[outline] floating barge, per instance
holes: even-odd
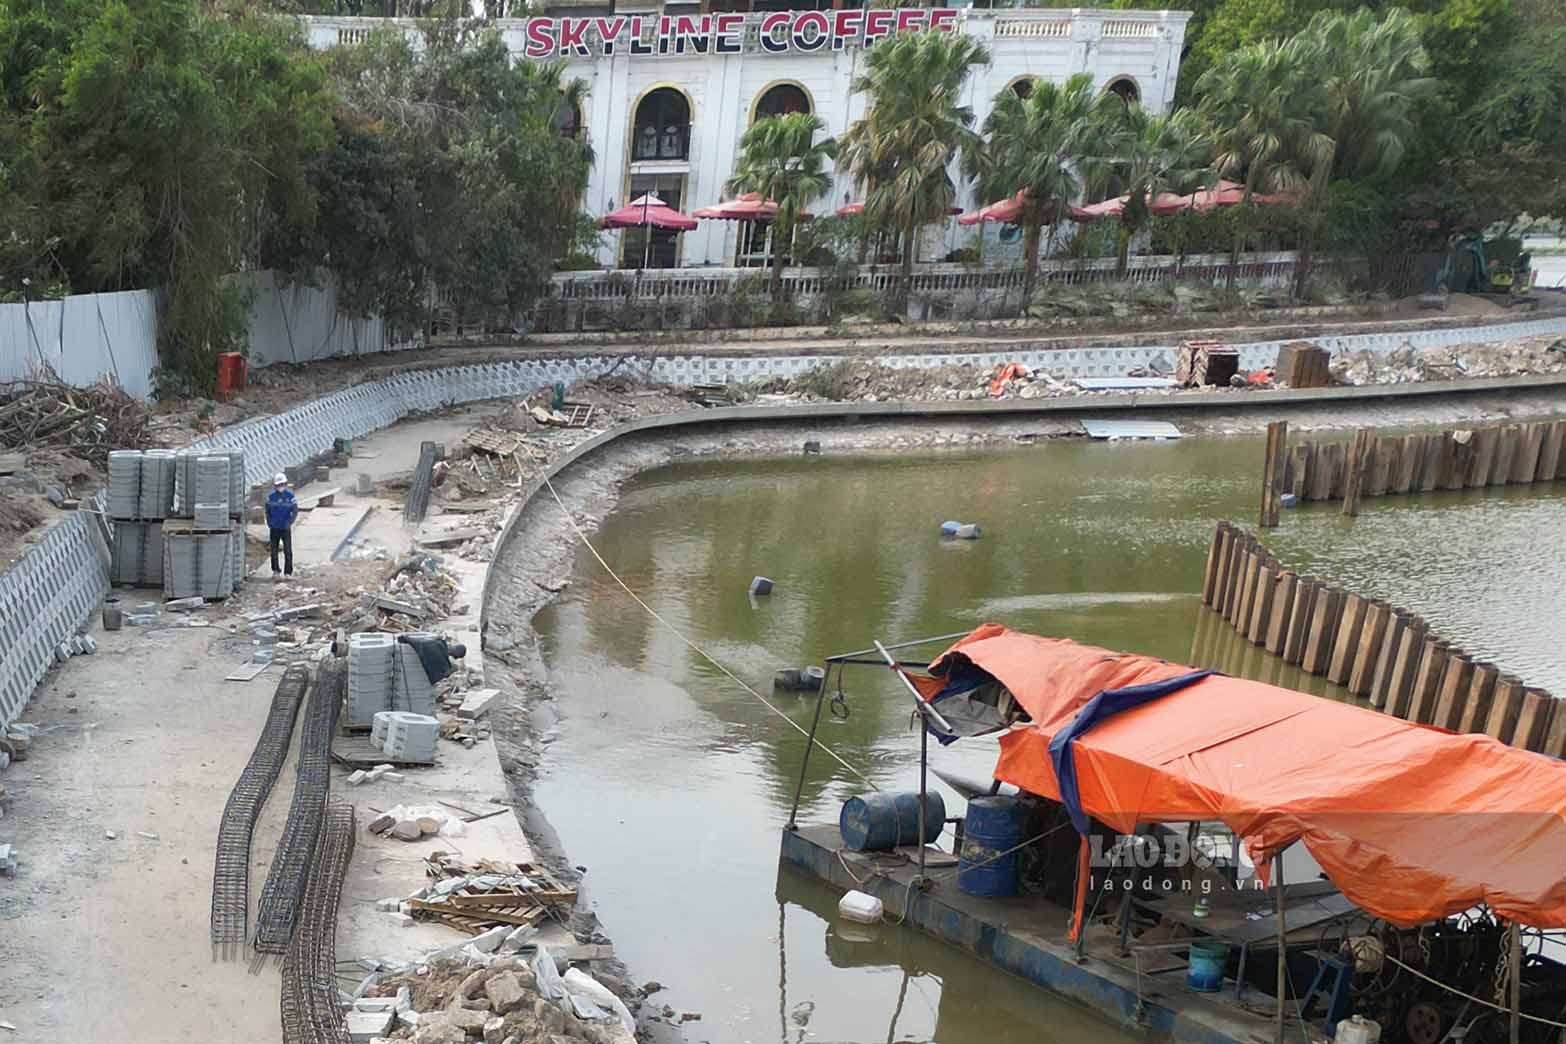
[[[868,844],[849,824],[799,824],[796,817],[816,728],[812,726],[794,809],[781,838],[780,862],[844,891],[859,890],[880,899],[889,920],[917,928],[1154,1040],[1211,1044],[1328,1041],[1350,1017],[1378,1023],[1387,1044],[1555,1044],[1566,1037],[1566,966],[1557,960],[1566,919],[1566,764],[1489,739],[1413,725],[1374,711],[1161,661],[1022,634],[989,623],[959,639],[928,665],[895,661],[888,645],[830,658],[817,705],[845,700],[842,671],[852,665],[892,666],[922,718],[920,787],[894,831],[902,846]],[[1011,783],[1033,815],[1019,845],[998,853],[963,837],[963,816],[945,820],[957,833],[951,852],[932,846],[943,824],[926,821],[928,737],[942,742],[994,732],[1003,734],[991,795]],[[987,895],[960,877],[1005,856],[1029,859],[1028,887],[1014,895]],[[1222,838],[1227,853],[1203,865],[1141,861],[1136,852],[1170,853],[1181,839]],[[1311,880],[1284,883],[1282,855],[1288,849],[1311,868]]]

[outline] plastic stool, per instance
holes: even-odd
[[[1352,973],[1350,964],[1338,956],[1317,953],[1318,969],[1302,1002],[1301,1011],[1302,1017],[1308,1020],[1312,1008],[1318,1000],[1324,1002],[1326,1030],[1330,1034],[1335,1034],[1337,1023],[1349,1015],[1352,1001],[1351,990]],[[1329,975],[1332,982],[1328,986]]]

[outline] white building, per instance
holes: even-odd
[[[806,109],[822,117],[831,136],[840,136],[865,111],[866,97],[850,90],[865,47],[892,33],[935,29],[965,33],[984,42],[991,62],[969,79],[967,100],[981,125],[999,92],[1043,77],[1061,81],[1078,72],[1090,72],[1103,89],[1116,91],[1154,111],[1165,111],[1173,98],[1188,12],[1167,11],[934,8],[723,11],[696,4],[554,3],[548,17],[502,20],[496,24],[517,60],[564,57],[570,76],[588,83],[587,111],[580,115],[598,155],[584,204],[591,213],[603,214],[650,191],[685,213],[723,200],[741,136],[758,116]],[[663,266],[733,265],[740,262],[744,224],[705,220],[696,231],[654,238],[651,264]],[[309,42],[322,48],[356,41],[385,19],[309,18]],[[641,266],[644,246],[640,230],[608,233],[599,260],[606,265]],[[832,194],[812,208],[826,213],[860,198],[849,176],[839,173]],[[964,205],[982,204],[965,188]],[[769,8],[776,0],[753,0]]]

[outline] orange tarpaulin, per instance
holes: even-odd
[[[1538,927],[1566,928],[1566,763],[1486,738],[1415,725],[1386,714],[1256,682],[1211,674],[1170,695],[1108,717],[1073,742],[1079,802],[1089,816],[1125,834],[1138,824],[1161,821],[1222,821],[1244,839],[1258,866],[1299,839],[1339,889],[1365,911],[1404,927],[1458,913],[1485,902],[1500,916]],[[1048,747],[1051,740],[1101,691],[1165,680],[1189,673],[1190,667],[985,625],[952,646],[931,669],[943,673],[958,652],[1003,683],[1034,721],[1003,734],[996,778],[1048,798],[1061,799]]]

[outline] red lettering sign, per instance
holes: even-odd
[[[593,57],[593,36],[603,57],[615,55],[624,41],[632,55],[737,54],[744,50],[745,15],[729,11],[718,15],[659,16],[654,40],[642,39],[643,17],[531,18],[525,24],[523,52],[526,57],[539,59],[560,56]],[[809,53],[829,48],[837,52],[853,46],[869,46],[894,33],[957,31],[959,11],[955,9],[855,9],[767,12],[760,22],[758,38],[762,51],[774,54],[797,50]]]
[[[921,31],[927,13],[922,9],[898,9],[897,14],[897,29],[899,33],[916,32]]]
[[[832,46],[834,50],[841,50],[851,42],[858,39],[864,25],[865,15],[864,10],[846,9],[834,12]]]
[[[792,16],[787,12],[773,12],[766,15],[761,22],[759,37],[763,49],[770,53],[784,53],[790,48],[786,35],[779,37],[776,30],[787,28]]]
[[[866,14],[863,42],[866,47],[870,46],[877,40],[892,34],[896,13],[893,9],[871,9]]]
[[[525,54],[531,58],[547,58],[554,54],[555,47],[551,33],[555,30],[555,20],[544,18],[529,19],[526,28],[526,37]]]

